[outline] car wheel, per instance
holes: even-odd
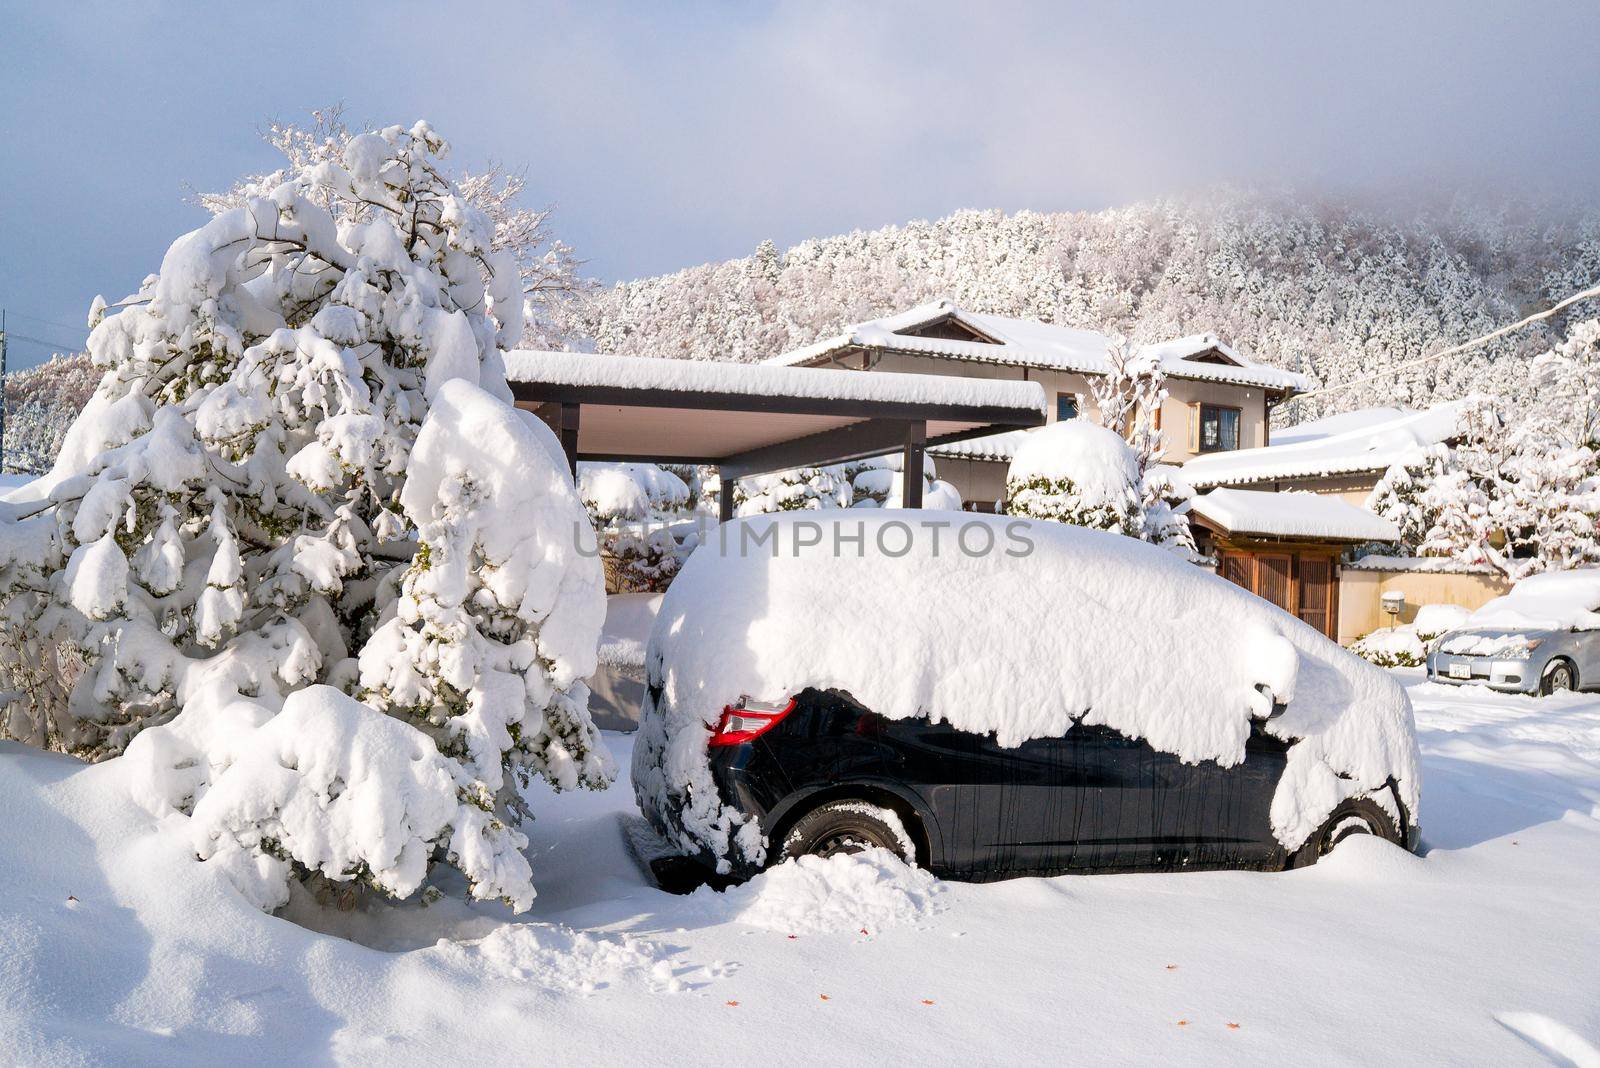
[[[1309,866],[1332,850],[1339,842],[1358,834],[1374,835],[1395,844],[1402,844],[1402,837],[1392,817],[1378,805],[1368,798],[1353,798],[1342,803],[1317,831],[1291,856],[1288,868],[1300,868]]]
[[[811,855],[826,857],[842,854],[854,854],[868,848],[882,848],[895,854],[908,863],[915,863],[915,851],[899,815],[892,810],[860,801],[832,801],[822,805],[800,818],[784,835],[780,861]]]
[[[1574,669],[1569,662],[1562,660],[1555,660],[1547,669],[1541,681],[1540,693],[1547,696],[1557,692],[1568,692],[1576,689],[1576,678]]]

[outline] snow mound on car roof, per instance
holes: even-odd
[[[1522,580],[1508,593],[1489,601],[1472,613],[1466,623],[1466,627],[1541,630],[1595,630],[1600,628],[1600,568],[1584,568],[1567,571],[1538,574]]]
[[[911,510],[866,515],[762,517],[722,526],[688,561],[665,596],[647,651],[647,670],[662,697],[647,699],[635,754],[634,785],[642,806],[664,816],[678,845],[729,860],[759,861],[765,853],[760,831],[719,800],[707,766],[707,729],[740,695],[776,702],[809,687],[842,689],[872,711],[890,718],[930,717],[971,732],[994,733],[1003,746],[1065,733],[1075,721],[1107,725],[1190,762],[1240,763],[1254,717],[1268,714],[1275,700],[1288,707],[1267,729],[1296,743],[1272,807],[1273,831],[1288,849],[1301,845],[1343,798],[1379,790],[1393,776],[1413,817],[1417,806],[1416,745],[1409,703],[1396,681],[1266,602],[1159,549],[1127,537],[1058,524],[976,515],[940,518]]]

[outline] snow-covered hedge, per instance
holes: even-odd
[[[1426,642],[1411,624],[1373,631],[1359,638],[1350,645],[1350,650],[1369,662],[1381,667],[1419,667],[1426,661]]]
[[[1103,724],[1192,762],[1240,763],[1255,718],[1282,701],[1288,709],[1264,729],[1293,743],[1271,810],[1272,830],[1288,850],[1301,845],[1343,799],[1368,793],[1387,805],[1385,785],[1392,777],[1413,816],[1417,805],[1417,751],[1409,703],[1398,683],[1284,612],[1164,550],[1136,540],[1064,524],[975,515],[963,517],[962,530],[919,528],[899,512],[749,519],[723,544],[710,542],[690,558],[664,599],[646,652],[650,687],[634,752],[633,783],[641,804],[664,818],[678,845],[734,862],[760,863],[766,852],[760,829],[719,799],[707,763],[706,726],[740,696],[779,702],[807,687],[844,689],[877,714],[893,719],[927,716],[967,731],[995,734],[1001,746],[1065,733],[1074,723]],[[815,539],[811,525],[825,521],[840,528]]]
[[[281,904],[291,875],[313,872],[402,894],[414,889],[436,856],[466,873],[475,894],[526,907],[533,892],[518,830],[520,783],[539,773],[561,788],[603,782],[610,768],[585,709],[603,609],[602,584],[586,517],[547,429],[512,410],[500,352],[522,335],[522,294],[514,259],[493,249],[493,226],[440,175],[445,143],[422,123],[351,137],[342,156],[257,188],[172,245],[158,271],[112,313],[97,299],[88,353],[104,376],[49,473],[0,505],[0,671],[7,673],[4,734],[95,758],[127,752],[137,800],[159,812],[183,814],[197,853],[223,863],[257,904]],[[41,684],[36,666],[64,662],[63,649],[86,666]]]
[[[1112,431],[1081,419],[1054,423],[1028,434],[1014,455],[1007,473],[1007,513],[1028,518],[1043,519],[1138,537],[1144,527],[1140,488],[1141,478],[1134,452],[1122,438]]]

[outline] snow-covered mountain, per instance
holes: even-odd
[[[576,348],[703,359],[757,360],[837,332],[844,326],[946,295],[965,308],[1098,329],[1116,329],[1143,341],[1213,330],[1266,362],[1309,373],[1325,384],[1344,382],[1514,320],[1600,278],[1600,213],[1467,204],[1405,213],[1227,190],[1198,198],[1158,200],[1099,212],[1063,213],[961,211],[940,220],[808,240],[782,252],[766,241],[751,256],[616,285],[575,307],[567,330]],[[1482,351],[1306,402],[1292,419],[1378,404],[1424,404],[1479,388],[1505,390],[1517,380],[1499,361],[1526,357],[1550,347],[1564,326],[1559,320]],[[1575,316],[1594,316],[1596,308],[1579,305]]]

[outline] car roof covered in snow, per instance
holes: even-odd
[[[1108,373],[1107,336],[1098,332],[1024,319],[968,311],[945,299],[882,318],[856,323],[839,334],[770,359],[767,363],[792,366],[819,363],[845,349],[862,348],[934,356],[960,360],[1095,374]],[[1255,362],[1212,334],[1204,333],[1152,344],[1144,350],[1158,356],[1166,373],[1172,377],[1255,386],[1288,394],[1309,389],[1310,381],[1303,375]],[[910,332],[951,319],[983,339],[967,340],[920,336]]]
[[[1465,626],[1476,629],[1557,630],[1600,630],[1600,568],[1581,568],[1568,571],[1543,573],[1523,579],[1508,593],[1489,601],[1472,613]]]

